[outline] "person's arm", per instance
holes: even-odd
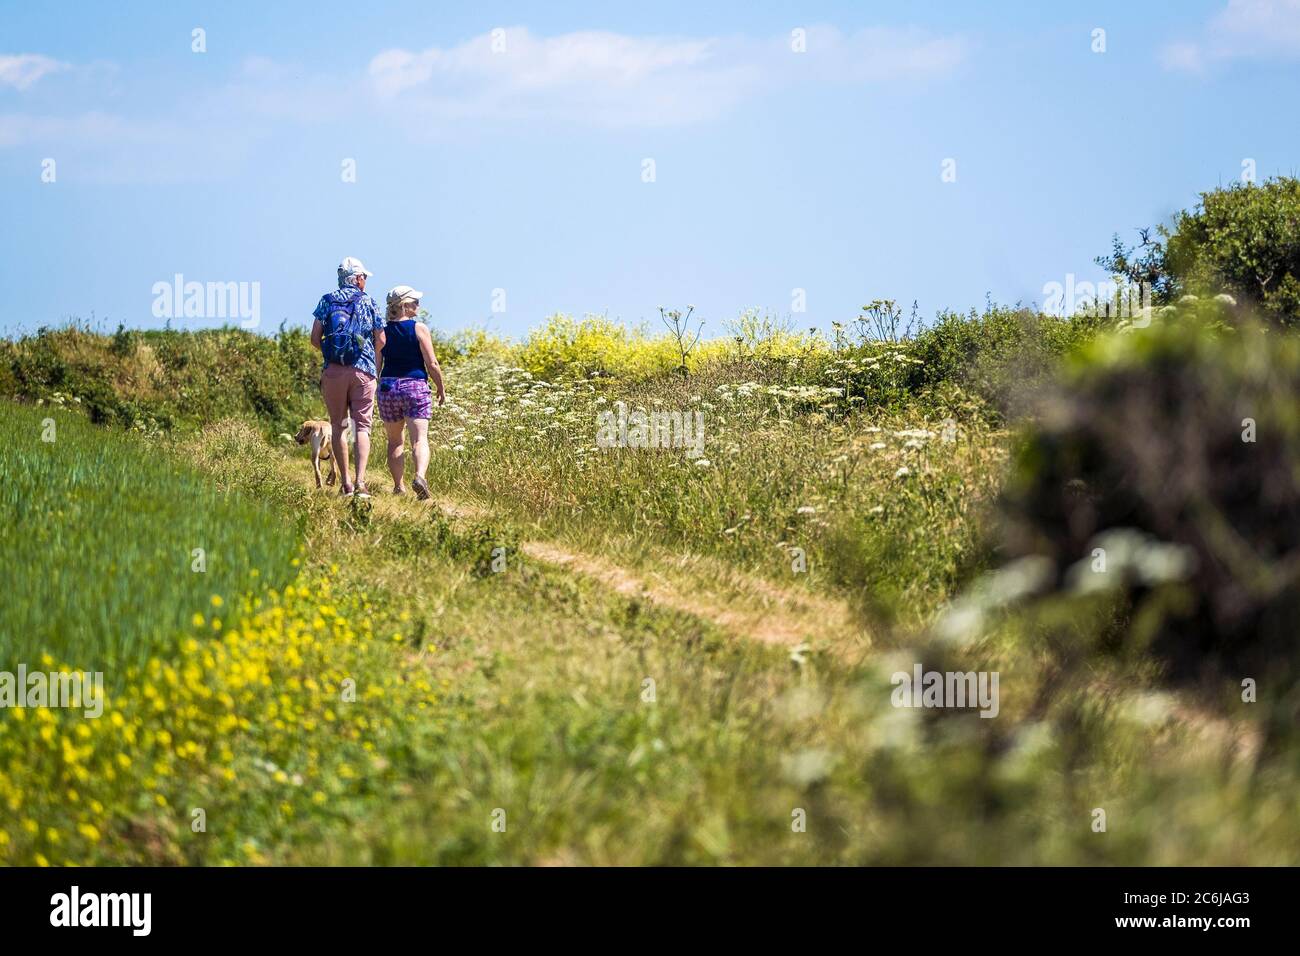
[[[380,316],[373,300],[363,295],[359,300],[357,308],[364,308],[371,330],[373,345],[375,354],[376,372],[378,378],[378,372],[382,364],[382,351],[386,342],[385,321]]]
[[[313,312],[314,321],[311,332],[310,339],[312,346],[323,354],[323,341],[324,321],[328,316],[328,310],[325,297],[321,298]]]
[[[445,386],[442,372],[433,350],[431,336],[428,329],[422,324],[417,322],[414,327],[427,373],[433,381],[435,386],[438,403],[441,407],[445,402]]]

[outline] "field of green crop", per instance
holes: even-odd
[[[9,570],[6,589],[11,597],[0,605],[0,662],[10,671],[14,663],[51,652],[82,667],[115,671],[157,653],[170,654],[195,612],[209,612],[213,601],[228,601],[257,585],[279,586],[289,579],[302,531],[301,521],[242,495],[225,493],[189,466],[122,432],[92,426],[73,407],[4,405],[0,418],[0,503],[0,559]]]

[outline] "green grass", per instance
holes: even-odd
[[[1101,620],[1012,616],[992,623],[986,642],[961,650],[929,645],[922,632],[903,625],[873,632],[874,652],[861,664],[814,652],[798,663],[783,649],[760,646],[701,618],[612,592],[597,581],[513,555],[504,574],[481,573],[483,554],[493,543],[546,530],[519,509],[508,523],[496,512],[450,522],[433,510],[380,494],[369,507],[314,498],[310,552],[340,565],[335,578],[344,593],[369,595],[375,630],[405,635],[395,653],[441,689],[438,706],[395,738],[373,738],[385,770],[368,778],[374,797],[353,801],[329,841],[293,836],[325,826],[315,815],[280,832],[269,858],[294,863],[1026,864],[1281,863],[1290,859],[1285,839],[1296,813],[1277,801],[1296,773],[1293,748],[1269,757],[1251,774],[1253,717],[1224,719],[1212,705],[1154,694],[1154,671],[1100,655],[1072,663],[1056,651],[1078,645],[1067,636],[1095,634]],[[889,706],[888,674],[917,660],[936,667],[1000,670],[1004,695],[1000,720],[896,710]],[[245,429],[242,453],[204,461],[221,481],[239,485],[276,472],[289,488],[301,487],[301,456],[280,461]],[[662,535],[639,569],[705,594],[711,582],[685,579],[664,563]],[[921,500],[950,496],[951,459],[935,460],[939,480],[916,491]],[[601,521],[590,510],[587,542],[615,542],[619,511]],[[1110,816],[1108,835],[1091,832],[1092,811],[1101,806]],[[536,467],[554,456],[540,441],[531,454]],[[807,811],[807,832],[791,830],[794,811]],[[641,699],[646,677],[657,683],[654,703]],[[507,812],[504,834],[490,827],[497,809]],[[831,595],[844,591],[829,577],[818,586]],[[911,532],[900,531],[899,552],[908,551]]]
[[[228,602],[253,587],[277,586],[289,578],[301,531],[300,522],[238,492],[223,492],[191,467],[122,432],[94,427],[81,416],[60,409],[0,403],[0,521],[0,561],[9,569],[6,587],[10,597],[0,604],[0,661],[9,669],[23,661],[33,664],[43,652],[79,667],[103,670],[112,685],[122,666],[170,651],[195,612],[209,612],[213,594]]]
[[[712,555],[774,581],[821,590],[846,590],[884,615],[920,620],[943,602],[978,557],[982,520],[1003,473],[1008,437],[976,422],[959,424],[920,409],[904,412],[844,404],[826,389],[759,382],[742,376],[753,368],[719,368],[684,381],[670,376],[639,385],[547,382],[490,361],[469,361],[453,367],[449,404],[431,422],[431,484],[440,495],[471,502],[528,526],[538,534],[564,538],[594,553],[607,553],[619,538],[634,538],[686,552]],[[628,413],[662,411],[701,416],[704,455],[693,459],[680,449],[597,448],[598,415],[621,403]],[[795,571],[794,548],[803,550],[806,570]]]

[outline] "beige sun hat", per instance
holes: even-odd
[[[387,302],[392,303],[399,302],[405,300],[411,300],[418,301],[423,298],[424,293],[416,290],[408,285],[399,285],[390,290],[387,294]]]

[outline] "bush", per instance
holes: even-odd
[[[738,362],[782,362],[827,355],[829,349],[827,342],[817,330],[811,328],[807,333],[794,331],[792,322],[778,319],[751,309],[744,312],[735,320],[725,324],[730,340],[730,357]]]
[[[320,416],[322,407],[318,391],[320,360],[304,329],[282,330],[273,338],[234,328],[191,331],[164,330],[126,331],[106,337],[75,324],[0,343],[0,395],[33,402],[61,392],[80,405],[94,422],[146,429],[202,426],[225,417],[256,419],[267,433],[293,431],[304,418]]]
[[[1094,336],[1107,320],[1082,315],[1062,319],[1024,309],[990,306],[981,313],[941,312],[935,323],[911,339],[892,341],[872,338],[836,351],[824,367],[824,383],[843,389],[849,402],[894,409],[918,405],[924,410],[961,419],[980,417],[995,424],[1024,410],[1027,398],[1056,374],[1061,358]]]
[[[1219,303],[1205,300],[1165,310],[1151,326],[1099,338],[1072,362],[1064,384],[1051,395],[1024,444],[1005,495],[1005,557],[1032,559],[1056,592],[1073,595],[1118,594],[1127,610],[1120,624],[1120,643],[1129,649],[1151,647],[1175,679],[1222,671],[1238,676],[1297,674],[1294,622],[1300,615],[1300,409],[1300,338],[1271,333],[1243,318],[1236,327],[1225,324]]]
[[[1178,214],[1164,250],[1165,266],[1175,281],[1178,291],[1211,294],[1223,291],[1257,304],[1268,318],[1289,325],[1300,315],[1300,180],[1282,176],[1259,185],[1242,183],[1204,193],[1196,210]]]
[[[435,353],[440,363],[444,363],[480,357],[490,358],[502,362],[510,361],[515,346],[507,339],[500,338],[482,328],[464,329],[449,333],[443,332],[429,322],[426,314],[425,323],[429,328]]]
[[[672,373],[681,365],[676,344],[669,335],[651,336],[643,325],[630,328],[602,315],[588,315],[579,321],[560,313],[548,318],[542,326],[530,333],[518,351],[519,364],[534,375],[545,379],[607,377],[642,379]],[[725,354],[725,343],[719,340],[702,341],[688,359],[688,368],[693,370],[702,364]]]
[[[983,313],[941,313],[936,324],[914,337],[873,338],[864,318],[855,322],[856,344],[837,333],[835,347],[816,331],[796,332],[790,323],[750,310],[726,325],[726,336],[700,340],[686,359],[693,394],[706,385],[732,381],[839,389],[847,405],[897,410],[919,406],[925,414],[996,422],[1018,409],[1020,392],[1050,376],[1059,357],[1095,332],[1099,321],[1080,317],[1063,320],[1023,310],[989,306]],[[0,344],[0,395],[30,402],[61,394],[84,409],[92,421],[145,430],[192,429],[230,417],[256,422],[264,435],[295,431],[302,420],[324,415],[318,389],[320,360],[305,329],[282,329],[273,337],[238,329],[118,331],[106,336],[73,324]],[[447,335],[433,330],[436,353],[445,364],[481,359],[519,368],[544,381],[610,379],[643,383],[678,373],[682,359],[674,338],[591,314],[579,320],[557,313],[518,344],[477,329]]]

